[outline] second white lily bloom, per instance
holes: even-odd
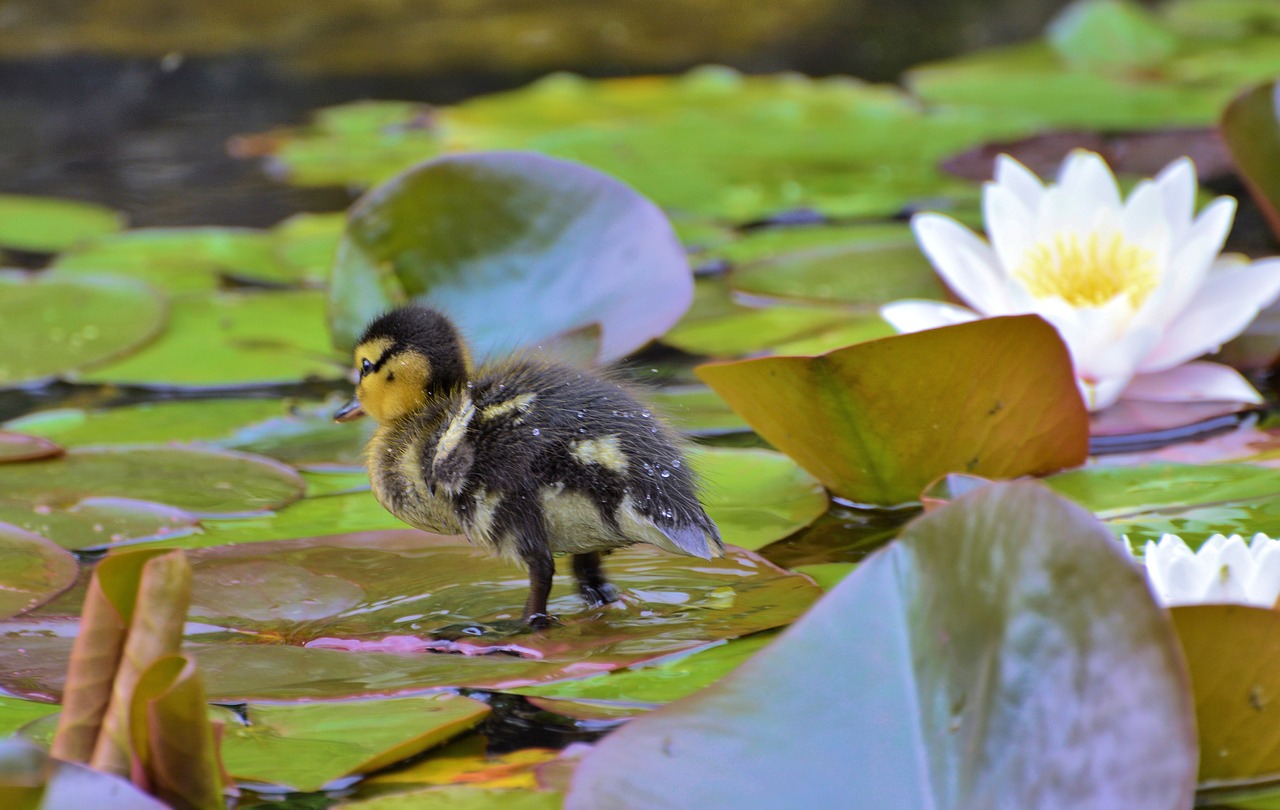
[[[1237,603],[1272,608],[1280,597],[1280,542],[1259,532],[1247,545],[1239,535],[1224,536],[1216,533],[1194,553],[1178,535],[1164,534],[1158,543],[1147,542],[1144,551],[1144,561],[1152,588],[1158,600],[1166,606],[1211,603]]]
[[[1091,411],[1103,408],[1123,397],[1158,401],[1205,400],[1260,402],[1260,396],[1237,371],[1221,364],[1189,361],[1215,349],[1241,332],[1280,292],[1280,258],[1251,262],[1237,255],[1219,256],[1234,216],[1235,200],[1220,196],[1195,216],[1196,173],[1188,158],[1174,161],[1153,180],[1144,181],[1124,200],[1109,168],[1098,154],[1078,150],[1065,159],[1057,183],[1046,185],[1020,163],[1005,155],[996,160],[995,179],[984,187],[983,208],[990,244],[947,216],[920,213],[911,221],[918,241],[950,289],[973,309],[932,301],[899,301],[883,307],[883,316],[902,333],[994,316],[1036,313],[1055,326],[1071,353],[1082,395]]]

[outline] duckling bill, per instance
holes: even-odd
[[[334,415],[339,422],[369,415],[379,424],[366,452],[374,495],[387,510],[414,527],[435,533],[464,533],[472,542],[527,566],[531,585],[522,620],[534,628],[548,625],[547,602],[555,570],[554,555],[569,554],[580,594],[593,606],[616,600],[618,593],[601,572],[601,554],[622,546],[647,542],[672,553],[707,558],[724,553],[720,534],[698,500],[693,476],[672,430],[623,387],[571,366],[519,357],[473,368],[467,346],[454,326],[441,312],[409,305],[377,318],[366,329],[353,353],[359,377],[355,398]]]

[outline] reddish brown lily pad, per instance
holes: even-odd
[[[78,568],[74,557],[68,552],[44,538],[7,523],[0,523],[0,617],[9,617],[37,607],[74,583]]]
[[[0,431],[0,463],[26,461],[53,457],[59,455],[63,452],[62,448],[47,439],[4,431]]]

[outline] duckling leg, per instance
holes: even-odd
[[[581,594],[590,607],[596,607],[616,601],[619,597],[618,589],[606,580],[601,567],[600,552],[587,552],[573,555],[573,569]]]
[[[554,559],[544,544],[541,549],[522,548],[522,556],[528,568],[530,579],[530,592],[526,602],[522,618],[523,622],[533,629],[541,629],[550,625],[551,619],[547,612],[547,604],[555,571]]]

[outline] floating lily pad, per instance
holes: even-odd
[[[1129,466],[1094,466],[1049,477],[1045,482],[1060,493],[1100,515],[1117,534],[1127,534],[1133,547],[1140,549],[1145,540],[1156,540],[1164,532],[1176,533],[1195,547],[1214,533],[1252,535],[1258,531],[1280,537],[1280,470],[1242,464],[1219,464],[1197,465],[1167,463]]]
[[[251,515],[226,519],[206,519],[202,521],[203,534],[174,541],[165,541],[165,545],[188,548],[289,539],[349,533],[406,529],[405,524],[385,510],[369,492],[303,498],[274,514]]]
[[[39,437],[4,431],[0,431],[0,463],[22,461],[27,461],[53,457],[63,453],[62,448],[52,442]]]
[[[1203,788],[1227,789],[1280,780],[1280,738],[1276,732],[1280,680],[1276,650],[1280,632],[1280,610],[1238,605],[1187,605],[1170,610],[1186,656],[1195,703],[1201,752],[1199,777]]]
[[[94,241],[61,255],[53,266],[58,275],[89,273],[108,273],[133,277],[172,293],[212,291],[228,281],[291,286],[308,281],[322,281],[325,275],[315,275],[279,256],[276,238],[271,232],[240,228],[201,227],[197,228],[157,228],[133,230]]]
[[[7,737],[16,733],[23,727],[34,721],[57,713],[60,709],[57,704],[35,701],[0,695],[0,737]]]
[[[716,357],[732,357],[766,350],[775,345],[811,336],[823,330],[843,325],[857,317],[848,311],[831,307],[781,305],[762,307],[733,306],[728,312],[682,321],[662,337],[662,342],[686,352]],[[878,337],[893,334],[892,327],[876,316],[864,316],[858,321],[865,324],[872,317],[878,326],[868,327]]]
[[[1070,64],[1078,68],[1105,72],[1134,73],[1155,68],[1173,55],[1179,44],[1176,35],[1151,12],[1130,0],[1076,0],[1052,22],[1047,31],[1047,39],[1056,52]]]
[[[794,458],[835,493],[860,503],[894,504],[917,500],[924,487],[939,476],[957,471],[999,478],[1049,472],[1083,463],[1087,452],[1088,420],[1077,390],[1069,356],[1054,328],[1035,316],[990,319],[868,342],[815,357],[776,357],[700,366],[696,373],[733,406],[762,437]]]
[[[293,215],[276,225],[272,232],[277,255],[290,266],[298,269],[305,280],[322,283],[328,279],[347,220],[345,212],[324,214],[302,213]]]
[[[354,206],[333,273],[330,294],[330,315],[337,341],[350,347],[369,320],[403,300],[428,301],[454,316],[480,355],[538,345],[567,332],[599,325],[601,361],[618,359],[666,331],[685,312],[692,298],[692,278],[685,255],[664,215],[655,205],[620,182],[586,167],[533,154],[496,153],[442,158],[412,169],[370,192]]]
[[[457,786],[441,786],[355,801],[340,803],[337,807],[346,810],[429,810],[434,807],[443,810],[490,810],[499,806],[505,810],[559,810],[563,807],[564,797],[558,792],[538,790],[515,790]]]
[[[535,771],[538,766],[556,759],[560,754],[559,750],[543,748],[523,748],[501,754],[488,754],[485,738],[480,735],[471,735],[448,744],[428,757],[417,762],[372,776],[364,784],[368,786],[441,785],[464,784],[474,788],[517,788],[536,789],[540,784]]]
[[[90,445],[123,444],[155,444],[171,442],[217,442],[227,439],[241,426],[283,415],[284,407],[278,399],[203,399],[190,401],[158,401],[96,411],[73,408],[63,408],[37,412],[3,424],[4,428],[40,436],[69,448]]]
[[[701,385],[692,385],[666,388],[646,394],[646,399],[659,409],[682,433],[698,436],[710,436],[749,431],[747,424],[713,391]]]
[[[1182,657],[1167,614],[1153,602],[1144,578],[1096,519],[1033,483],[994,484],[914,521],[898,542],[867,560],[782,637],[712,687],[635,720],[606,737],[582,758],[565,801],[566,810],[717,806],[838,807],[855,800],[866,807],[1120,807],[1159,810],[1192,804],[1197,758],[1195,725]],[[750,778],[707,778],[707,762],[733,762],[735,771]]]
[[[250,704],[243,709],[243,722],[225,725],[221,748],[224,766],[234,778],[307,792],[316,791],[339,778],[373,771],[415,755],[475,726],[490,712],[483,702],[453,694],[439,694],[430,696],[342,702],[324,702],[289,705]]]
[[[332,350],[324,319],[324,295],[320,290],[248,294],[224,293],[195,298],[185,297],[174,300],[169,325],[162,336],[146,348],[123,359],[79,376],[86,381],[126,383],[166,387],[203,387],[298,381],[311,378],[337,379],[345,373],[348,360]]]
[[[0,466],[0,501],[54,509],[67,509],[85,498],[116,497],[152,501],[207,515],[261,511],[289,504],[303,495],[303,482],[291,468],[266,458],[223,450],[176,447],[123,446],[119,447],[76,449],[57,459]]]
[[[691,650],[791,623],[820,593],[807,578],[780,570],[750,552],[733,549],[725,559],[689,561],[645,546],[616,552],[606,562],[606,572],[624,593],[622,603],[590,611],[576,594],[567,571],[557,578],[550,609],[563,623],[540,633],[506,637],[462,634],[461,640],[437,639],[432,633],[448,626],[518,618],[529,586],[526,573],[477,549],[424,533],[394,532],[196,550],[187,554],[193,563],[193,624],[186,648],[197,657],[210,698],[292,700],[392,694],[441,687],[506,688],[598,673]],[[6,661],[0,685],[14,694],[48,699],[57,696],[66,666],[75,601],[67,598],[0,628],[0,651]]]
[[[75,581],[78,571],[77,563],[70,553],[44,538],[7,523],[0,523],[0,613],[0,617],[7,618],[32,609],[45,602],[67,588]]]
[[[10,502],[0,495],[0,520],[15,525],[53,541],[64,548],[73,550],[98,549],[117,544],[176,538],[193,534],[199,530],[199,522],[196,517],[181,509],[156,503],[125,498],[86,498],[66,508],[53,509],[49,506]]]
[[[0,246],[36,252],[58,252],[86,240],[121,229],[124,225],[124,215],[104,207],[89,203],[63,199],[2,194],[0,198]]]
[[[1266,217],[1274,234],[1280,239],[1280,82],[1273,81],[1254,88],[1234,100],[1222,115],[1221,132],[1243,178]]]
[[[702,499],[708,513],[718,525],[725,542],[747,549],[757,549],[782,538],[804,527],[826,511],[828,503],[826,493],[820,482],[783,454],[761,449],[704,448],[692,453],[691,460],[702,483]]]
[[[156,292],[145,285],[129,279],[108,277],[63,278],[0,270],[0,388],[45,379],[109,360],[137,349],[160,331],[165,319],[165,304]]]

